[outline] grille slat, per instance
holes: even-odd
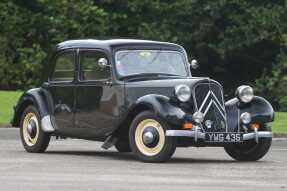
[[[204,130],[208,132],[222,132],[226,131],[226,118],[225,107],[223,99],[223,93],[221,87],[217,84],[213,82],[209,82],[211,83],[200,83],[196,85],[194,89],[195,97],[195,101],[198,112],[199,111],[205,114],[204,122],[202,124]]]

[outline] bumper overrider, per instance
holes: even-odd
[[[193,126],[195,127],[191,130],[167,130],[166,132],[166,136],[179,137],[188,137],[193,138],[196,143],[198,140],[202,140],[204,141],[206,137],[206,133],[202,132],[200,127],[198,126]],[[272,132],[268,131],[260,131],[254,130],[254,132],[245,133],[241,133],[243,134],[243,141],[254,139],[257,143],[258,142],[260,138],[272,138],[273,135]]]

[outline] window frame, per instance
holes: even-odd
[[[92,49],[86,48],[84,49],[78,49],[78,71],[77,78],[78,82],[83,83],[92,82],[96,82],[103,83],[107,81],[112,79],[112,65],[111,60],[108,55],[107,51],[106,51],[102,49],[96,49],[90,48]],[[81,53],[83,53],[84,52],[99,52],[104,54],[108,62],[110,67],[109,66],[109,71],[110,75],[105,79],[86,80],[82,80],[80,74],[81,76]]]
[[[114,50],[113,53],[115,65],[115,69],[117,78],[118,79],[122,77],[123,77],[119,72],[116,65],[116,54],[121,51],[155,51],[160,51],[175,52],[181,55],[182,55],[183,63],[185,67],[186,74],[187,75],[182,77],[188,77],[192,76],[189,69],[189,66],[187,57],[186,52],[179,49],[171,49],[157,48],[146,46],[148,47],[142,47],[124,48],[119,48]]]
[[[48,80],[48,82],[53,84],[70,83],[74,83],[76,79],[77,65],[77,57],[76,50],[74,49],[65,49],[67,50],[63,50],[56,53],[52,60],[53,66],[53,68],[51,72],[50,73]],[[55,72],[56,64],[58,63],[56,63],[59,57],[65,54],[67,54],[68,53],[72,53],[74,58],[74,67],[73,78],[72,80],[68,80],[58,81],[53,80],[53,76]]]

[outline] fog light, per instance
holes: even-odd
[[[193,124],[191,123],[184,123],[183,126],[184,129],[192,129],[193,128]]]
[[[247,112],[245,112],[241,114],[240,118],[242,123],[245,124],[249,124],[251,121],[251,114]]]
[[[195,112],[192,117],[195,122],[198,123],[202,123],[204,119],[204,114],[200,112]]]
[[[253,129],[259,129],[260,125],[257,123],[252,123],[251,125],[250,123],[250,128]]]

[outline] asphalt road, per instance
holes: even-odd
[[[237,190],[273,190],[287,190],[287,140],[274,141],[271,151],[259,162],[238,162],[234,161],[226,154],[222,148],[178,148],[170,162],[161,164],[150,164],[137,161],[132,154],[122,154],[117,152],[113,149],[105,151],[100,148],[100,143],[88,141],[67,139],[68,140],[53,140],[45,154],[34,154],[26,153],[22,147],[18,134],[18,129],[0,129],[0,191],[31,191],[35,190],[39,191],[54,190],[68,191],[79,190],[120,190],[125,191],[132,190],[141,191],[154,190],[158,191],[162,190],[166,191],[173,190],[220,190],[224,191]]]

